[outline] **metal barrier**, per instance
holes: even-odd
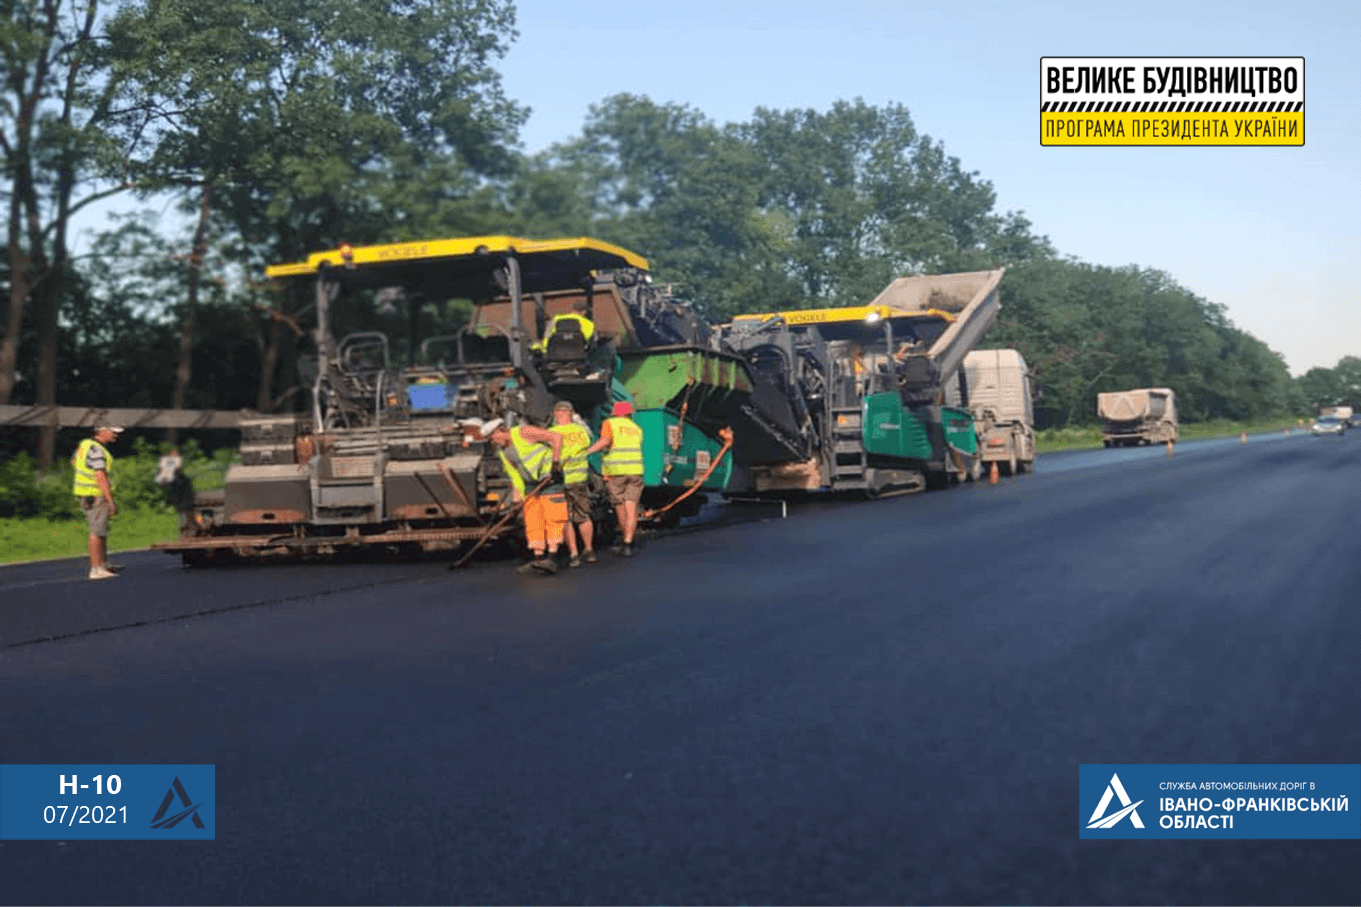
[[[0,426],[41,428],[46,426],[91,428],[108,424],[129,428],[224,429],[238,429],[243,412],[239,411],[178,410],[161,408],[101,408],[89,407],[0,405]]]

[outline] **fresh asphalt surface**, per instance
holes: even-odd
[[[0,763],[215,763],[215,842],[0,842],[0,901],[28,903],[1361,903],[1357,841],[1080,842],[1077,780],[1079,763],[1361,763],[1358,557],[1361,439],[1269,436],[1152,449],[1107,450],[1042,457],[1036,475],[875,502],[825,502],[791,508],[788,518],[706,529],[652,540],[637,556],[545,579],[521,577],[499,563],[451,574],[442,563],[302,565],[185,571],[169,555],[131,554],[119,579],[90,584],[72,561],[0,568]]]

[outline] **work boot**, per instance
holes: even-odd
[[[522,564],[516,567],[516,573],[523,575],[531,575],[539,572],[536,566],[542,560],[543,555],[537,554],[522,563]]]
[[[117,574],[105,567],[95,567],[90,569],[88,577],[91,580],[100,580],[110,578],[114,578]]]
[[[545,575],[554,575],[558,570],[558,563],[551,557],[545,557],[531,563],[531,568],[536,571]]]
[[[622,547],[620,554],[625,557],[633,557],[635,553],[633,543],[625,543]]]
[[[620,540],[616,540],[611,547],[611,552],[617,555],[622,553],[624,548],[624,543]]]
[[[115,574],[121,573],[124,568],[123,566],[110,563],[106,563],[104,566],[107,570]]]
[[[584,555],[584,561],[589,564],[598,564],[598,558],[592,549],[587,549]]]
[[[582,566],[582,559],[578,556],[574,555],[569,558],[568,565],[569,568],[577,568]]]

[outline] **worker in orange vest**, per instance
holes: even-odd
[[[563,538],[563,528],[568,518],[568,505],[563,493],[561,467],[562,435],[526,424],[509,427],[500,419],[494,419],[482,426],[481,437],[489,439],[497,448],[502,465],[512,482],[515,501],[522,502],[526,536],[532,559],[518,569],[520,573],[557,573],[556,555]],[[545,479],[549,483],[540,488]]]

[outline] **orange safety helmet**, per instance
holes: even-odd
[[[625,401],[615,402],[612,411],[612,416],[616,417],[627,416],[631,415],[634,411],[632,404]]]

